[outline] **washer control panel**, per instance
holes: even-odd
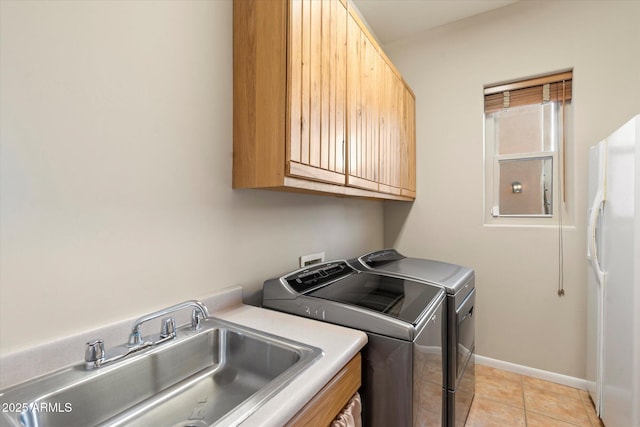
[[[304,293],[339,279],[355,272],[356,271],[344,262],[334,262],[315,266],[311,268],[303,270],[288,276],[285,279],[291,288],[300,293]]]

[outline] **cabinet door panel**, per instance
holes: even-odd
[[[391,69],[389,65],[383,61],[381,66],[382,80],[381,84],[383,100],[380,104],[380,182],[379,191],[394,194],[401,194],[401,178],[400,155],[401,150],[400,125],[402,118],[402,101],[401,80]]]
[[[364,88],[366,95],[363,104],[366,110],[366,133],[365,137],[366,143],[366,150],[364,154],[364,164],[365,170],[362,172],[365,178],[372,181],[377,181],[378,134],[378,129],[377,110],[378,106],[377,97],[378,93],[376,85],[377,83],[376,76],[377,64],[376,60],[378,55],[375,49],[368,38],[363,38],[365,41],[366,57],[365,73],[362,77]]]
[[[391,109],[392,124],[391,153],[392,160],[390,166],[390,185],[394,188],[393,193],[400,194],[402,180],[401,171],[401,133],[403,98],[403,85],[401,79],[392,72],[392,100]]]
[[[380,82],[378,88],[380,92],[379,113],[379,154],[380,158],[379,165],[379,181],[382,186],[388,186],[390,182],[390,166],[391,158],[390,145],[392,121],[390,115],[391,111],[392,83],[389,79],[389,74],[387,68],[386,70],[381,60],[380,67]]]
[[[323,19],[330,18],[326,24],[330,30],[327,34],[323,29],[323,101],[322,122],[321,167],[335,172],[344,173],[345,112],[346,104],[346,10],[343,4],[338,1],[328,1],[323,4]]]
[[[320,92],[320,125],[319,159],[318,166],[324,169],[329,169],[329,152],[331,144],[330,131],[331,117],[330,113],[331,109],[331,66],[332,62],[331,58],[332,48],[331,41],[332,32],[334,35],[334,29],[331,24],[331,13],[335,2],[331,1],[324,1],[320,2],[316,1],[321,7],[321,59],[320,63],[321,69]]]
[[[322,6],[324,1],[312,0],[304,3],[310,6],[310,55],[309,59],[310,77],[310,100],[309,121],[310,125],[309,154],[309,158],[308,162],[311,166],[320,167],[321,125],[322,106],[321,102],[323,77],[322,74]]]
[[[416,137],[415,106],[415,100],[414,96],[408,88],[404,87],[403,94],[403,125],[401,130],[402,140],[402,195],[412,197],[416,197]]]
[[[391,164],[391,169],[390,173],[391,177],[391,185],[395,188],[400,189],[402,180],[401,175],[401,129],[402,117],[403,95],[403,88],[402,83],[399,77],[393,74],[393,86],[391,112],[391,116],[393,120],[392,135],[391,143],[392,147],[392,156],[393,160]]]
[[[348,138],[347,142],[349,153],[348,185],[374,190],[378,191],[378,152],[379,148],[378,135],[379,130],[378,115],[377,65],[381,58],[375,47],[364,33],[352,16],[348,15],[347,53],[349,57],[347,68],[347,82],[348,94],[347,98],[348,124]]]
[[[346,77],[346,8],[341,2],[330,0],[291,0],[290,27],[290,106],[291,113],[288,166],[286,171],[290,175],[334,183],[345,184],[343,150],[346,93],[344,89]]]
[[[329,156],[333,158],[333,168],[330,162],[330,169],[334,170],[339,173],[345,173],[345,154],[346,127],[347,67],[347,11],[345,6],[339,2],[335,2],[336,12],[335,16],[336,32],[335,55],[335,96],[334,113],[334,132],[332,133],[334,141],[334,152]]]
[[[301,162],[301,154],[302,128],[306,126],[303,120],[303,96],[302,92],[303,82],[303,25],[303,6],[301,1],[292,1],[290,9],[290,25],[288,41],[290,59],[288,65],[288,74],[290,79],[288,100],[289,106],[289,114],[288,139],[290,142],[287,146],[287,158],[296,162]]]

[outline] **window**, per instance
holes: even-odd
[[[569,156],[569,132],[572,80],[572,71],[485,87],[485,224],[560,224],[562,213],[567,213],[567,160]]]

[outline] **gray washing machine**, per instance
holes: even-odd
[[[295,271],[281,277],[265,281],[263,288],[263,307],[336,324],[364,331],[368,337],[368,344],[363,348],[362,396],[364,425],[373,427],[412,426],[439,427],[443,425],[443,391],[444,384],[443,323],[445,292],[441,287],[428,285],[409,279],[376,273],[359,272],[344,261],[332,261]]]
[[[445,387],[443,391],[445,403],[445,426],[450,427],[463,427],[469,412],[475,392],[475,366],[474,362],[475,346],[475,275],[472,269],[454,264],[417,258],[405,257],[393,249],[386,249],[366,254],[347,262],[358,271],[382,274],[409,279],[428,284],[440,285],[446,290],[445,313],[446,320],[445,333]]]

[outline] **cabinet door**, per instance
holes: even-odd
[[[414,95],[408,87],[403,86],[403,122],[401,131],[402,145],[402,190],[401,195],[416,198],[416,132],[415,109],[415,99]]]
[[[349,60],[347,66],[347,93],[348,164],[347,185],[357,187],[378,191],[379,123],[378,122],[380,95],[377,85],[379,77],[381,58],[375,46],[363,31],[354,17],[350,13],[348,17],[347,52]]]
[[[288,107],[287,170],[288,175],[338,184],[345,184],[345,143],[346,65],[346,48],[347,10],[342,1],[330,0],[290,0],[289,19]]]
[[[379,142],[380,146],[379,155],[379,191],[392,194],[401,194],[401,130],[403,122],[403,90],[404,86],[401,79],[384,60],[381,69],[381,77],[380,86],[382,98],[380,104],[380,113],[379,117],[380,135]]]

